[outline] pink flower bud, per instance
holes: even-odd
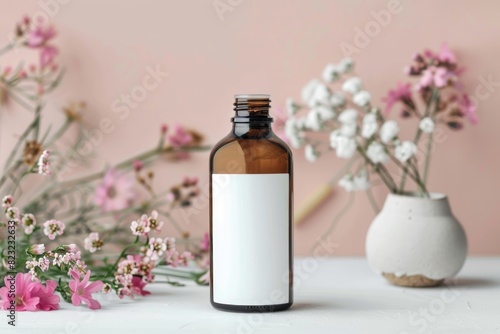
[[[133,164],[132,164],[135,171],[138,172],[142,169],[144,165],[143,165],[142,161],[138,160],[133,161]]]
[[[160,129],[162,134],[165,134],[168,130],[168,125],[164,123],[165,124],[162,124]]]

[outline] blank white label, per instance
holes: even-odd
[[[289,239],[289,174],[212,174],[213,204],[212,210],[213,266],[213,298],[216,303],[235,305],[273,305],[289,303],[289,254],[290,250]]]

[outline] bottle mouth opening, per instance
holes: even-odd
[[[269,116],[270,102],[270,95],[266,94],[236,94],[235,97],[234,107],[235,115],[231,120],[234,123],[269,123],[273,122],[273,118]]]
[[[235,100],[270,100],[270,95],[268,94],[238,94],[234,95]]]

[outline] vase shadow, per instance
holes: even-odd
[[[500,280],[496,280],[480,277],[470,277],[466,276],[464,277],[459,277],[452,279],[446,279],[444,283],[445,284],[452,286],[463,287],[486,287],[499,286],[500,284]]]
[[[328,303],[316,302],[293,302],[295,303],[291,306],[290,311],[314,310],[319,310],[332,309],[333,305]]]

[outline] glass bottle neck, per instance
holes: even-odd
[[[236,95],[234,106],[235,115],[231,120],[233,123],[233,134],[238,137],[253,138],[259,138],[266,137],[272,134],[271,124],[273,120],[269,115],[270,103],[269,95]]]
[[[234,123],[232,131],[233,135],[238,137],[253,138],[262,138],[267,137],[273,134],[271,123],[260,123],[256,124],[248,123]]]

